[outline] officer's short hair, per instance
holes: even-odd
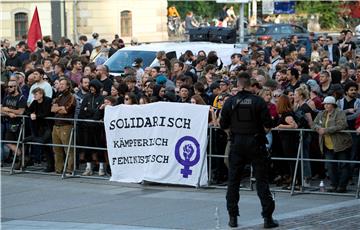
[[[240,85],[245,88],[251,86],[250,75],[246,72],[243,72],[239,73],[237,77],[237,81],[238,85]]]

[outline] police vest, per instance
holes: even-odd
[[[234,134],[254,134],[261,133],[260,127],[262,127],[261,122],[258,118],[260,114],[256,114],[256,97],[254,97],[250,94],[240,94],[233,100],[231,119],[231,132]]]

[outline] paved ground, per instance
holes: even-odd
[[[1,221],[2,229],[21,230],[34,229],[43,230],[53,229],[78,230],[93,229],[215,229],[227,229],[227,215],[225,205],[225,189],[198,189],[186,187],[151,185],[125,184],[111,182],[104,180],[73,178],[62,180],[57,176],[52,176],[28,174],[19,174],[10,176],[7,172],[2,172],[1,183]],[[291,196],[287,193],[276,192],[275,196],[277,208],[274,215],[280,222],[282,229],[360,229],[360,200],[348,196],[312,195],[308,194]],[[239,221],[241,229],[261,229],[261,222],[259,202],[254,191],[242,191],[240,216]]]

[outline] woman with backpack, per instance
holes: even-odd
[[[312,116],[312,111],[311,107],[306,103],[309,98],[309,92],[306,85],[302,85],[295,89],[294,98],[294,110],[296,118],[298,124],[298,128],[303,129],[309,129],[312,125],[313,121]],[[303,158],[309,158],[310,154],[311,133],[305,131],[302,133],[303,139],[302,145],[303,147]],[[308,187],[310,186],[310,182],[312,175],[310,161],[303,161],[303,172],[304,177],[303,186]]]

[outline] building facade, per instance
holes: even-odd
[[[23,35],[27,33],[36,6],[39,14],[43,37],[50,34],[56,42],[60,37],[65,36],[77,42],[79,35],[87,35],[90,39],[92,33],[96,32],[103,38],[112,41],[116,33],[126,42],[130,42],[131,38],[136,38],[140,42],[164,41],[168,39],[167,29],[166,25],[167,21],[167,0],[61,0],[57,1],[45,0],[0,0],[0,22],[1,20],[0,36],[2,39],[7,38],[13,43],[20,40]]]

